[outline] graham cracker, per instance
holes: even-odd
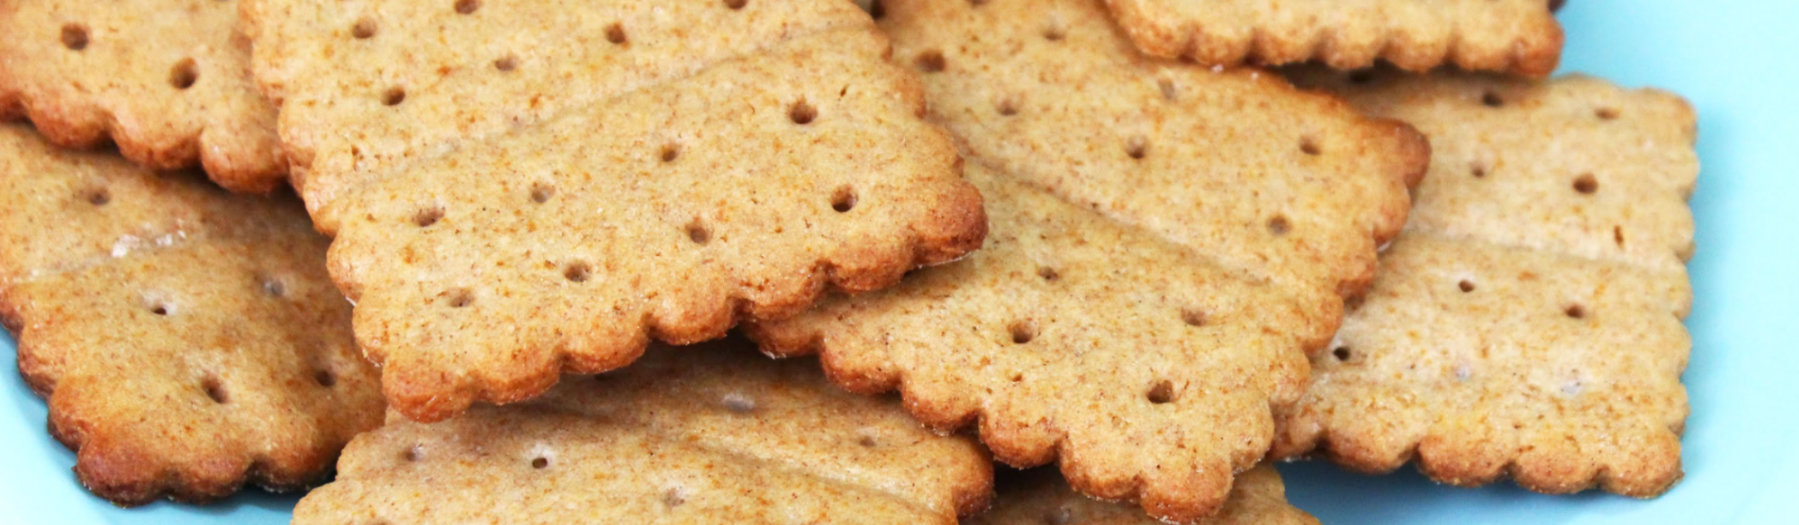
[[[379,424],[382,410],[374,368],[361,358],[351,339],[349,306],[328,280],[323,266],[326,240],[314,232],[294,197],[229,196],[191,173],[157,175],[110,154],[57,150],[21,124],[2,124],[0,132],[0,278],[0,320],[16,336],[20,371],[33,390],[48,400],[50,433],[76,452],[75,475],[91,492],[122,505],[138,505],[163,496],[197,502],[221,498],[249,483],[275,490],[293,490],[321,480],[351,435]]]
[[[1693,250],[1693,220],[1686,204],[1696,180],[1695,115],[1682,99],[1660,91],[1623,89],[1597,79],[1575,76],[1540,82],[1468,74],[1402,75],[1387,70],[1345,74],[1306,70],[1294,73],[1302,81],[1341,94],[1371,114],[1407,119],[1432,138],[1435,156],[1407,229],[1382,258],[1383,270],[1365,301],[1348,315],[1331,351],[1315,357],[1313,386],[1300,404],[1284,412],[1275,454],[1290,457],[1315,449],[1337,462],[1361,471],[1385,472],[1413,460],[1433,479],[1461,486],[1481,485],[1507,475],[1531,490],[1568,494],[1598,485],[1611,492],[1644,498],[1663,492],[1681,477],[1679,435],[1689,408],[1680,378],[1692,343],[1682,323],[1693,298],[1684,265]]]
[[[491,522],[562,523],[603,520],[624,523],[746,522],[753,523],[949,523],[985,508],[991,496],[992,471],[986,454],[969,438],[936,436],[914,424],[891,400],[858,396],[832,389],[810,361],[772,362],[738,340],[691,348],[654,348],[634,366],[596,377],[570,378],[539,399],[509,407],[478,407],[441,423],[422,424],[392,414],[386,427],[358,437],[345,452],[338,480],[311,493],[296,508],[295,523],[391,522],[396,523]]]
[[[923,97],[912,73],[886,62],[889,44],[856,5],[838,0],[771,0],[664,4],[618,1],[590,3],[575,11],[548,1],[456,5],[387,1],[345,7],[301,0],[256,0],[246,5],[259,83],[282,106],[281,133],[296,166],[297,184],[320,229],[334,235],[331,274],[356,306],[358,343],[383,366],[385,396],[401,412],[423,421],[441,420],[477,401],[512,403],[542,394],[564,373],[592,373],[625,366],[652,340],[686,344],[721,336],[741,319],[774,320],[805,310],[826,290],[866,291],[891,286],[908,270],[953,259],[978,246],[986,228],[978,193],[960,178],[960,161],[943,130],[922,120]]]

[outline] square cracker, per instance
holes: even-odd
[[[55,150],[22,124],[0,124],[0,320],[18,339],[19,370],[33,390],[48,399],[50,433],[77,452],[75,474],[94,493],[125,506],[166,496],[190,502],[222,498],[247,482],[278,490],[298,489],[323,477],[350,436],[379,424],[382,410],[374,369],[356,352],[349,329],[349,307],[328,280],[323,263],[326,240],[315,233],[296,199],[230,196],[186,174],[156,175],[112,155]]]
[[[595,377],[570,378],[539,399],[509,407],[478,407],[441,423],[425,424],[390,415],[388,426],[358,437],[345,451],[337,480],[310,493],[296,508],[294,523],[454,523],[477,522],[558,523],[953,523],[957,517],[984,509],[991,497],[992,465],[984,452],[967,437],[935,435],[913,423],[891,400],[858,396],[832,389],[810,361],[775,362],[757,354],[751,345],[733,340],[691,348],[655,348],[632,367]]]
[[[1578,75],[1539,83],[1460,74],[1405,76],[1386,71],[1343,74],[1304,70],[1298,78],[1344,96],[1371,114],[1407,119],[1432,138],[1435,157],[1406,230],[1382,258],[1383,270],[1363,303],[1348,315],[1331,352],[1314,357],[1314,383],[1301,403],[1283,414],[1276,455],[1293,456],[1316,448],[1335,461],[1362,471],[1385,472],[1413,459],[1433,479],[1457,485],[1481,485],[1508,474],[1527,489],[1565,494],[1598,485],[1614,493],[1643,497],[1661,493],[1681,477],[1679,435],[1689,408],[1680,378],[1692,344],[1680,321],[1688,313],[1692,294],[1683,262],[1692,254],[1693,222],[1686,204],[1697,175],[1694,113],[1681,98],[1655,90],[1629,90]]]
[[[785,355],[819,352],[833,379],[855,391],[901,390],[915,416],[944,431],[975,422],[999,460],[1022,467],[1058,460],[1075,489],[1103,498],[1138,500],[1158,518],[1195,521],[1223,505],[1236,472],[1254,467],[1268,450],[1273,433],[1271,407],[1294,403],[1306,378],[1305,352],[1323,348],[1339,322],[1344,294],[1355,294],[1372,277],[1377,245],[1398,232],[1409,206],[1406,189],[1424,170],[1428,154],[1422,136],[1401,123],[1366,119],[1338,100],[1295,90],[1277,76],[1254,71],[1218,72],[1139,55],[1094,2],[886,1],[881,23],[894,39],[896,59],[921,70],[933,117],[961,137],[973,179],[987,198],[992,231],[984,249],[957,263],[920,272],[891,290],[831,301],[788,321],[755,323],[749,332],[768,352]]]
[[[298,186],[321,230],[337,235],[330,253],[333,278],[354,301],[358,343],[384,367],[383,385],[390,403],[410,417],[430,421],[453,415],[475,401],[516,402],[545,392],[563,372],[599,372],[632,362],[650,338],[683,343],[719,337],[740,319],[777,319],[805,310],[828,288],[863,292],[892,285],[909,269],[953,259],[978,245],[986,229],[978,193],[960,178],[960,161],[944,131],[924,121],[922,95],[912,74],[885,61],[888,43],[853,4],[836,0],[789,0],[589,3],[571,12],[559,1],[430,3],[391,1],[346,5],[300,0],[258,0],[247,5],[259,82],[283,107],[281,130],[297,169]]]
[[[1535,77],[1547,76],[1558,64],[1563,42],[1562,28],[1552,15],[1558,0],[1221,0],[1105,0],[1140,50],[1155,56],[1188,58],[1204,65],[1232,65],[1247,63],[1278,65],[1316,60],[1342,70],[1370,67],[1377,58],[1411,71],[1425,71],[1448,63],[1467,70],[1499,71]]]
[[[1222,266],[1276,282],[1300,295],[1322,301],[1357,294],[1373,278],[1377,245],[1398,232],[1410,204],[1405,191],[1428,166],[1428,142],[1403,122],[1369,120],[1335,98],[1299,92],[1278,76],[1251,69],[1218,71],[1140,55],[1108,20],[1101,6],[1071,0],[970,2],[888,0],[881,26],[894,38],[896,59],[921,71],[933,118],[962,140],[970,157],[1014,178],[1045,188],[1061,197],[1198,250]]]
[[[1140,499],[1157,516],[1187,522],[1222,505],[1236,471],[1255,465],[1268,450],[1274,430],[1270,407],[1292,404],[1301,394],[1307,376],[1304,349],[1322,347],[1335,325],[1335,312],[1313,313],[1283,289],[1220,267],[1192,250],[1059,199],[973,163],[967,173],[985,195],[992,229],[985,246],[966,260],[917,273],[893,289],[828,302],[792,320],[751,326],[750,335],[779,356],[819,352],[833,380],[855,392],[873,393],[899,389],[914,416],[945,433],[978,421],[980,436],[1000,460],[1019,467],[1057,460],[1078,489],[1105,499]]]
[[[966,521],[971,525],[1156,525],[1164,523],[1150,517],[1137,507],[1092,499],[1074,491],[1054,472],[1043,468],[1020,472],[998,474],[996,481],[997,493],[993,508]],[[1202,521],[1200,525],[1317,525],[1319,520],[1287,503],[1284,484],[1279,474],[1273,467],[1262,465],[1241,474],[1233,488],[1228,501],[1217,514]]]
[[[49,141],[63,147],[93,147],[110,139],[129,160],[153,169],[168,170],[202,165],[212,180],[235,192],[267,193],[286,184],[286,167],[275,128],[277,110],[260,95],[251,80],[249,42],[238,30],[237,6],[232,2],[213,0],[125,0],[100,3],[63,0],[16,0],[0,4],[0,86],[0,119],[28,117]]]

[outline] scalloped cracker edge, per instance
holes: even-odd
[[[1138,48],[1152,56],[1185,58],[1207,66],[1233,66],[1241,64],[1280,65],[1316,61],[1344,71],[1372,66],[1377,58],[1406,70],[1423,71],[1450,64],[1466,70],[1496,71],[1533,77],[1544,77],[1557,68],[1565,36],[1553,15],[1554,0],[1453,0],[1434,2],[1401,0],[1105,0]]]
[[[239,31],[236,3],[213,0],[130,0],[94,5],[90,2],[51,0],[9,2],[0,8],[0,71],[0,119],[28,118],[50,142],[63,147],[88,149],[111,141],[127,159],[154,170],[174,170],[202,166],[213,181],[235,192],[266,194],[286,185],[287,167],[276,132],[276,109],[259,94],[250,77],[250,43]]]

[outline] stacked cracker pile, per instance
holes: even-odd
[[[1318,455],[1359,471],[1388,472],[1410,461],[1442,482],[1476,486],[1507,476],[1534,490],[1656,496],[1678,480],[1690,256],[1694,115],[1678,97],[1577,77],[1548,80],[1562,41],[1548,1],[885,0],[862,9],[841,0],[693,0],[684,2],[136,0],[99,6],[36,0],[0,4],[0,115],[24,121],[0,128],[0,317],[18,338],[20,371],[49,402],[53,435],[78,451],[77,478],[98,495],[128,506],[163,497],[203,503],[253,484],[276,490],[312,488],[294,514],[303,523],[572,522],[1052,522],[1307,523],[1266,461]]]

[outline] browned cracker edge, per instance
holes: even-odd
[[[51,100],[33,100],[19,92],[0,89],[0,121],[29,120],[46,141],[56,146],[69,149],[93,149],[115,144],[121,155],[134,163],[158,171],[167,171],[199,167],[205,170],[214,182],[235,193],[268,194],[287,184],[285,176],[277,176],[245,170],[224,170],[224,160],[212,160],[201,145],[209,130],[204,129],[171,148],[162,148],[121,131],[117,117],[94,104],[71,103]]]
[[[1336,50],[1329,35],[1317,37],[1299,56],[1287,56],[1283,48],[1272,44],[1273,37],[1258,29],[1244,42],[1202,42],[1206,33],[1192,24],[1169,26],[1156,23],[1151,16],[1136,9],[1134,3],[1106,0],[1107,5],[1137,48],[1145,53],[1166,58],[1183,58],[1207,66],[1267,65],[1280,66],[1316,59],[1335,69],[1348,70],[1359,69],[1375,65],[1370,58],[1387,62],[1407,71],[1420,72],[1451,64],[1462,69],[1500,72],[1532,78],[1545,78],[1558,67],[1566,36],[1558,23],[1552,25],[1542,38],[1520,38],[1513,41],[1501,60],[1480,60],[1459,52],[1459,42],[1452,42],[1442,55],[1408,56],[1393,45],[1395,35],[1387,34],[1370,57],[1348,56]],[[1562,1],[1550,0],[1550,10],[1558,10]]]
[[[910,255],[903,264],[896,261],[862,267],[868,270],[846,273],[828,261],[817,261],[811,271],[811,284],[778,301],[758,304],[749,302],[740,295],[717,307],[726,311],[721,315],[702,314],[698,317],[717,320],[702,326],[665,323],[646,315],[643,336],[632,343],[632,347],[603,360],[582,356],[583,352],[558,349],[559,364],[544,367],[501,385],[478,385],[471,380],[434,374],[418,377],[403,377],[390,373],[382,374],[383,395],[410,420],[433,423],[449,418],[476,402],[504,405],[538,397],[552,388],[563,374],[594,374],[627,366],[641,356],[652,338],[680,346],[723,337],[732,327],[745,323],[778,321],[804,312],[829,292],[861,293],[894,286],[908,270],[951,262],[980,247],[986,236],[988,226],[981,195],[969,182],[958,179],[954,190],[955,204],[935,209],[930,219],[911,228]],[[338,268],[338,257],[331,257],[333,279],[341,290],[350,290],[350,283],[338,277],[349,273]],[[962,162],[958,156],[953,162],[960,173]],[[444,384],[455,385],[446,393]]]
[[[15,336],[19,371],[28,386],[45,401],[48,412],[47,428],[52,437],[76,453],[77,459],[73,470],[82,486],[98,496],[122,507],[140,506],[166,497],[180,502],[199,504],[214,502],[236,493],[247,483],[272,492],[286,492],[306,489],[329,478],[339,451],[326,447],[300,451],[296,469],[292,471],[277,470],[261,461],[250,460],[243,468],[233,468],[229,457],[208,465],[203,473],[163,467],[128,443],[105,443],[90,441],[80,427],[80,421],[61,407],[55,392],[55,382],[26,349],[36,344],[31,331],[26,329],[14,303],[0,296],[0,324]]]

